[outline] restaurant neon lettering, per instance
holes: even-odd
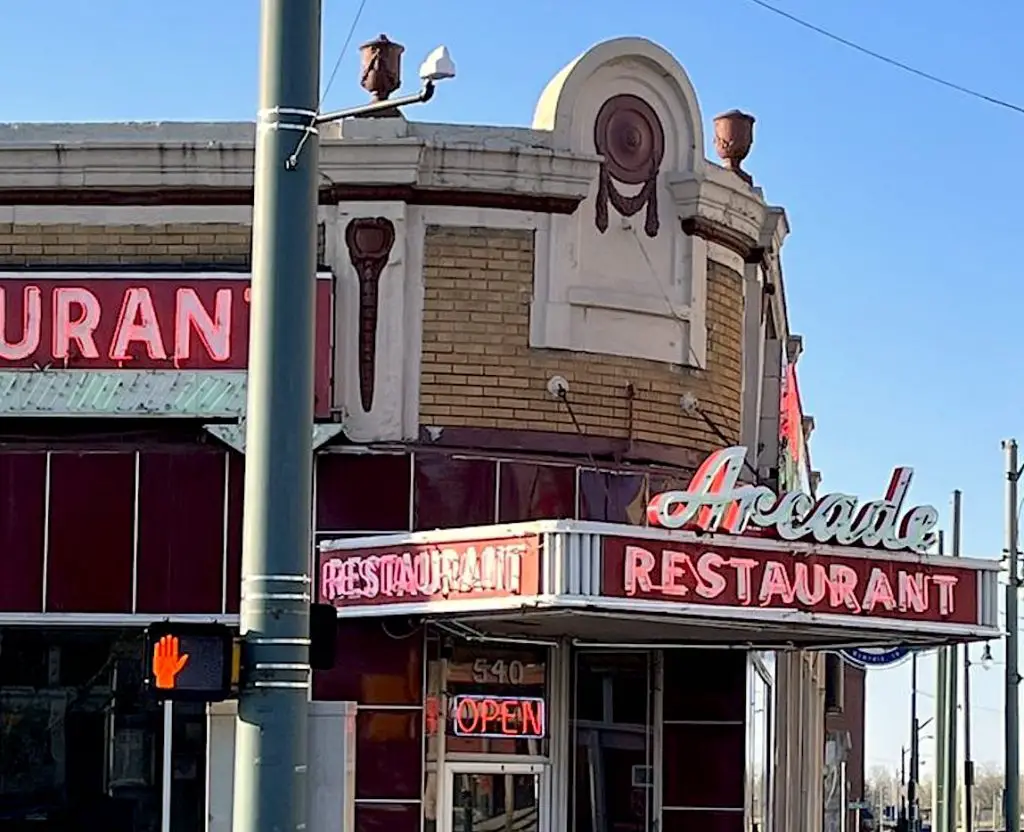
[[[545,712],[543,699],[534,697],[508,697],[465,694],[455,696],[452,703],[451,716],[454,734],[458,736],[505,738],[509,737],[539,739],[545,736]]]
[[[460,548],[455,545],[423,551],[324,559],[321,566],[321,597],[328,601],[410,596],[445,597],[481,593],[522,594],[523,559],[528,551],[525,543],[511,543],[502,545],[466,546]]]
[[[932,506],[913,506],[899,519],[912,477],[912,468],[896,468],[884,498],[860,504],[855,495],[828,494],[816,500],[806,493],[795,491],[779,495],[764,485],[740,485],[739,480],[747,453],[745,447],[737,446],[720,450],[709,456],[694,476],[687,490],[664,492],[653,497],[646,508],[649,524],[670,529],[684,529],[742,534],[752,527],[787,541],[803,541],[886,549],[891,551],[908,550],[924,555],[935,545],[939,512]]]
[[[22,361],[47,350],[54,361],[61,362],[69,358],[104,359],[117,363],[133,360],[133,349],[137,344],[151,360],[182,362],[192,357],[194,335],[210,360],[224,363],[231,359],[234,304],[240,301],[247,304],[250,295],[247,287],[216,289],[210,301],[204,301],[195,287],[185,286],[175,289],[171,314],[164,316],[162,306],[148,285],[128,286],[121,293],[112,332],[105,337],[98,332],[106,315],[115,315],[114,309],[106,308],[98,293],[84,286],[62,285],[52,287],[44,299],[44,287],[28,283],[21,289],[19,322],[12,321],[8,311],[14,305],[5,288],[0,287],[0,360],[12,362]],[[44,314],[49,314],[51,322],[49,344],[43,345]]]
[[[627,546],[625,551],[624,588],[625,596],[655,595],[693,602],[713,603],[727,597],[745,606],[795,606],[821,612],[831,611],[860,614],[896,611],[921,614],[936,611],[941,618],[951,616],[955,611],[957,576],[928,571],[906,564],[892,567],[894,577],[878,566],[869,566],[866,581],[850,566],[840,563],[805,562],[795,558],[748,557],[726,556],[714,551],[704,551],[698,555],[665,549],[659,555],[641,546]]]

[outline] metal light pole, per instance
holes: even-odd
[[[971,727],[971,690],[969,645],[965,644],[963,648],[963,696],[964,744],[964,776],[963,780],[964,794],[964,832],[973,832],[974,824],[974,803],[973,799],[974,777],[974,768],[972,756]]]
[[[256,132],[243,542],[241,626],[246,677],[240,693],[236,741],[233,832],[301,832],[307,821],[307,724],[310,675],[309,630],[313,456],[312,452],[317,208],[319,181],[319,126],[349,117],[376,114],[431,99],[436,81],[455,77],[455,67],[445,47],[435,49],[420,68],[422,91],[406,97],[324,114],[319,113],[321,0],[262,0],[261,17],[259,109]]]
[[[920,753],[919,746],[918,701],[917,693],[918,677],[918,654],[915,650],[911,655],[911,727],[909,775],[907,787],[907,796],[909,820],[912,832],[917,832],[919,821],[919,812],[917,792],[919,777],[919,759]]]
[[[318,137],[307,130],[318,110],[321,24],[321,0],[263,0],[261,10],[259,109],[256,132],[242,573],[241,629],[247,678],[240,694],[237,720],[233,832],[292,832],[305,829],[307,818],[307,742],[312,474],[313,387],[318,171]],[[289,169],[288,161],[301,137],[306,137],[305,154]]]
[[[946,768],[943,774],[946,784],[946,795],[947,831],[953,832],[957,829],[959,812],[958,789],[957,741],[958,737],[958,662],[959,646],[955,644],[947,647],[946,682],[948,690],[946,705],[948,709],[947,726]],[[951,556],[960,558],[962,541],[962,491],[956,490],[952,493],[951,508]]]
[[[1008,579],[1005,601],[1006,613],[1005,705],[1005,763],[1004,813],[1006,832],[1020,832],[1019,697],[1018,640],[1018,483],[1021,473],[1018,461],[1018,446],[1016,440],[1010,439],[1001,443],[1005,454],[1007,484],[1006,489],[1005,524]]]

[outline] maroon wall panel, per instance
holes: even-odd
[[[313,699],[330,701],[354,701],[366,706],[401,705],[419,705],[422,701],[423,671],[423,632],[408,633],[408,628],[388,634],[381,619],[339,619],[336,647],[337,651],[335,665],[330,671],[315,671],[313,681]],[[406,627],[391,622],[397,628]]]
[[[230,459],[228,491],[227,532],[227,565],[225,579],[227,583],[227,613],[238,613],[240,606],[242,534],[243,516],[245,460],[243,455],[230,451]]]
[[[319,454],[317,461],[317,473],[316,528],[319,533],[332,532],[407,532],[410,526],[409,492],[411,458],[407,455],[375,454],[327,454]]]
[[[414,530],[427,530],[493,524],[496,518],[496,463],[490,460],[454,458],[438,454],[420,453],[415,456],[415,495]]]
[[[46,482],[46,457],[44,453],[0,453],[0,577],[0,612],[39,612],[42,608]]]
[[[137,611],[145,613],[220,613],[222,606],[222,577],[224,554],[224,506],[225,454],[206,450],[172,453],[143,452],[140,457],[139,486],[137,577]]]
[[[513,462],[503,462],[500,466],[499,507],[498,522],[519,522],[542,519],[574,519],[576,511],[576,467]]]
[[[369,710],[360,706],[356,719],[355,799],[400,800],[420,799],[422,792],[422,713],[420,709],[408,710]]]
[[[48,559],[47,564],[47,611],[58,612],[131,613],[134,520],[135,460],[133,453],[79,453],[53,452],[51,458],[51,473]]]
[[[359,803],[355,807],[355,832],[420,832],[421,827],[420,816],[420,804]]]
[[[745,817],[742,811],[670,811],[663,811],[660,829],[664,832],[744,832],[745,824]]]

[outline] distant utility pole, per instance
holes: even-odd
[[[1008,578],[1005,601],[1006,614],[1005,701],[1005,763],[1004,813],[1006,832],[1020,832],[1020,749],[1018,645],[1018,589],[1019,585],[1018,566],[1018,484],[1021,474],[1018,459],[1018,446],[1015,439],[1002,442],[1006,465],[1006,495],[1005,516],[1006,550]]]
[[[256,122],[251,296],[242,571],[241,627],[246,675],[239,699],[236,744],[233,832],[296,832],[307,828],[307,723],[310,674],[309,655],[314,342],[318,168],[318,140],[312,127],[319,105],[321,0],[263,0],[261,10],[259,109]],[[290,164],[298,141],[305,140],[305,150],[296,164]]]

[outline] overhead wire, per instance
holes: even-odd
[[[989,95],[917,68],[898,60],[868,48],[814,24],[763,0],[747,0],[751,3],[831,40],[870,57],[923,79],[963,94],[1009,110],[1024,115],[1024,106]]]

